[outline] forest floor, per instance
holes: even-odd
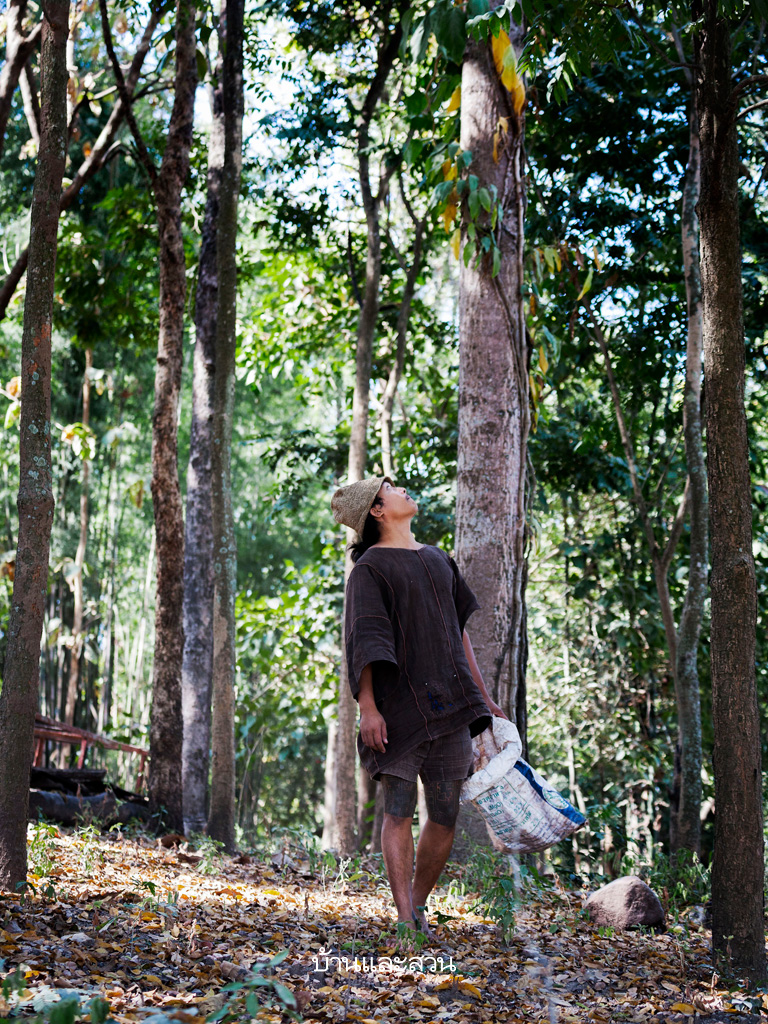
[[[219,856],[212,846],[196,854],[143,837],[85,829],[74,833],[38,825],[30,856],[38,871],[26,896],[0,895],[0,966],[3,978],[0,1017],[37,1014],[52,1024],[74,1024],[75,1020],[199,1024],[219,1012],[235,1019],[288,1020],[285,1007],[296,999],[296,1019],[308,1022],[355,1021],[367,1024],[392,1021],[528,1022],[608,1022],[759,1021],[761,1004],[721,987],[710,963],[709,932],[680,923],[664,934],[613,933],[593,926],[581,911],[584,894],[545,884],[526,892],[505,943],[462,866],[450,863],[430,906],[430,919],[438,936],[437,945],[405,949],[393,925],[394,909],[379,856],[337,863],[329,857],[300,860],[296,854],[268,863]]]

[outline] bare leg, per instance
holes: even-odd
[[[416,854],[416,866],[412,889],[412,905],[423,929],[428,935],[432,934],[427,923],[425,912],[417,909],[421,906],[426,907],[428,897],[440,877],[451,851],[455,833],[455,825],[458,814],[460,792],[464,780],[429,782],[424,785],[429,817],[420,833]]]
[[[414,854],[412,822],[417,790],[416,783],[382,773],[381,780],[384,787],[385,807],[381,836],[382,852],[390,885],[398,914],[398,923],[414,928],[411,894]]]

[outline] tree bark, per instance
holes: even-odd
[[[243,78],[243,34],[244,0],[222,0],[219,24],[219,46],[222,53],[222,92],[225,141],[221,182],[217,239],[218,286],[214,412],[214,440],[212,456],[213,544],[214,557],[212,763],[211,800],[208,824],[209,835],[223,843],[226,850],[232,852],[235,847],[235,748],[234,730],[236,654],[235,603],[237,578],[237,556],[232,497],[231,456],[235,382],[237,286],[237,216],[242,164]]]
[[[364,478],[367,458],[367,434],[373,345],[380,303],[381,258],[380,211],[391,173],[381,169],[377,192],[373,192],[370,163],[370,126],[399,49],[402,30],[399,19],[408,5],[404,4],[398,10],[399,17],[396,29],[386,35],[379,49],[375,74],[368,89],[358,120],[357,141],[357,157],[362,203],[366,221],[367,238],[366,277],[356,335],[355,378],[347,478],[351,484]],[[333,812],[325,817],[332,827],[324,829],[322,844],[325,849],[336,849],[340,855],[349,855],[357,849],[356,826],[357,822],[355,769],[357,760],[355,735],[357,724],[357,704],[351,694],[347,674],[346,660],[342,655],[337,700],[337,714],[332,765],[333,781],[326,789],[332,791],[334,802]],[[345,585],[353,565],[347,549],[356,534],[346,528],[345,567]],[[342,653],[345,647],[342,627]],[[384,17],[390,15],[388,5]]]
[[[108,160],[116,133],[125,116],[125,105],[122,98],[118,98],[106,123],[87,158],[81,164],[67,188],[62,193],[60,203],[60,214],[70,207],[85,184]],[[150,46],[153,33],[158,23],[160,10],[158,4],[153,4],[149,19],[126,78],[126,87],[128,94],[132,95],[138,82],[142,67]],[[0,321],[4,318],[9,304],[27,268],[29,249],[24,249],[19,255],[6,278],[0,286]]]
[[[711,600],[711,663],[715,790],[715,836],[712,875],[713,914],[712,939],[715,954],[728,970],[737,970],[762,981],[766,974],[763,910],[764,859],[760,726],[755,678],[756,582],[752,545],[752,511],[744,389],[745,374],[739,212],[739,161],[736,128],[736,93],[733,86],[730,53],[730,23],[720,12],[717,0],[702,0],[696,44],[695,79],[701,149],[701,196],[699,201],[708,470],[712,545]]]
[[[152,443],[152,490],[157,550],[155,641],[150,737],[149,798],[153,813],[165,810],[164,826],[179,832],[183,827],[181,772],[182,743],[181,668],[183,653],[183,517],[177,460],[177,423],[183,352],[184,314],[186,294],[186,269],[181,220],[181,193],[188,172],[197,79],[194,0],[177,0],[176,57],[174,100],[162,164],[155,185],[159,242],[159,304],[160,322],[155,382]]]
[[[398,313],[395,357],[387,381],[382,398],[380,423],[383,475],[394,478],[392,451],[392,413],[399,383],[403,372],[412,303],[419,274],[421,270],[424,235],[426,220],[417,220],[411,211],[410,205],[405,202],[414,224],[414,237],[411,261],[407,268],[404,286]]]
[[[75,712],[80,680],[80,667],[83,644],[82,637],[83,611],[83,570],[88,534],[88,496],[90,460],[87,456],[82,459],[81,476],[80,517],[80,533],[75,558],[75,569],[73,583],[74,609],[73,613],[72,642],[64,721],[70,725],[74,723]],[[90,409],[90,394],[91,386],[89,372],[93,365],[93,357],[92,348],[87,348],[85,354],[85,366],[82,390],[82,423],[84,427],[89,427]]]
[[[0,74],[0,157],[3,153],[6,129],[11,110],[13,95],[27,61],[38,41],[43,23],[38,23],[28,35],[24,35],[22,25],[27,6],[27,0],[9,0],[6,21],[6,58]]]
[[[683,257],[687,299],[686,375],[683,411],[683,422],[689,491],[690,535],[689,568],[685,599],[678,626],[675,675],[678,735],[675,763],[679,764],[678,799],[670,814],[670,847],[673,852],[684,849],[700,854],[702,781],[702,751],[700,695],[697,658],[708,580],[708,528],[709,516],[706,468],[702,438],[701,399],[702,345],[703,323],[699,250],[699,226],[696,208],[699,198],[701,178],[698,116],[692,99],[689,133],[689,154],[682,201],[681,220]]]
[[[51,330],[60,192],[66,153],[66,94],[67,78],[65,54],[68,31],[69,0],[48,0],[45,6],[42,34],[41,73],[42,98],[40,146],[31,207],[30,268],[23,316],[21,380],[19,526],[14,585],[8,632],[9,637],[0,702],[0,886],[11,889],[26,881],[26,834],[34,722],[38,698],[40,647],[47,585],[49,546],[54,504],[51,463]]]
[[[184,580],[184,653],[182,667],[183,749],[182,768],[185,833],[202,832],[206,829],[210,741],[213,657],[213,528],[211,462],[213,435],[218,280],[217,269],[217,230],[225,141],[220,58],[212,98],[212,122],[208,153],[207,194],[199,262],[195,307],[196,336],[194,353],[189,466],[187,473],[187,506],[185,527]]]
[[[496,71],[489,41],[469,41],[462,72],[461,149],[472,153],[471,173],[477,175],[481,186],[497,188],[500,205],[498,241],[502,256],[497,277],[492,277],[490,258],[486,255],[478,268],[462,263],[460,275],[460,345],[458,466],[456,523],[456,558],[482,609],[472,619],[471,634],[477,661],[492,698],[505,710],[525,738],[525,678],[527,655],[525,603],[526,469],[530,423],[528,367],[530,356],[522,298],[525,195],[524,172],[524,118],[515,112],[510,95]],[[498,162],[494,158],[494,136],[501,118],[507,118],[508,132],[498,146]],[[517,54],[521,51],[522,30],[510,38]],[[462,233],[464,246],[468,245],[465,223]]]

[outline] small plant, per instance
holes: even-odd
[[[204,834],[194,832],[190,838],[201,857],[197,870],[203,874],[212,875],[220,873],[223,857],[224,843]]]
[[[221,1010],[206,1019],[213,1024],[220,1022],[227,1024],[232,1021],[239,1021],[256,1018],[262,1010],[266,1010],[279,1012],[295,1021],[301,1021],[301,1017],[297,1010],[297,1002],[294,993],[279,982],[271,978],[264,977],[261,972],[270,971],[285,959],[288,953],[285,949],[265,963],[254,965],[251,976],[242,982],[233,982],[223,987],[221,991],[231,993]]]
[[[515,882],[510,876],[499,877],[486,891],[476,906],[482,908],[489,918],[494,920],[501,933],[502,941],[507,942],[514,926],[516,908],[518,903]]]
[[[59,837],[59,833],[55,826],[42,821],[28,825],[27,838],[28,861],[32,873],[41,878],[50,876],[55,868],[55,864],[52,855],[55,849],[54,840]]]
[[[652,869],[647,872],[646,881],[656,892],[664,895],[664,900],[670,913],[674,913],[692,905],[705,905],[710,897],[710,871],[693,852],[684,849],[668,856],[659,855]]]
[[[79,860],[79,868],[86,876],[90,876],[97,864],[103,864],[105,860],[104,853],[99,849],[100,831],[92,824],[85,824],[76,829],[74,835],[79,842],[80,855]]]

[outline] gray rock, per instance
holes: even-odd
[[[625,876],[605,885],[589,896],[584,905],[592,921],[599,926],[609,926],[619,930],[626,930],[634,927],[643,926],[663,931],[666,927],[664,910],[658,897],[652,889],[637,876]]]

